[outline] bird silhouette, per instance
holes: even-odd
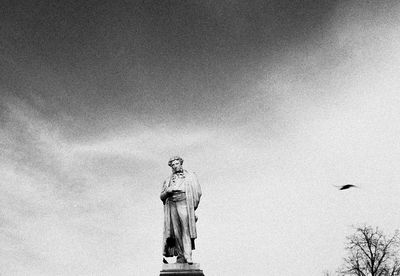
[[[336,185],[334,186],[340,189],[338,190],[345,190],[351,188],[358,188],[358,186],[351,184],[347,184],[342,186],[336,186]]]

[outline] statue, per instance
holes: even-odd
[[[183,159],[177,155],[169,159],[168,165],[172,168],[172,173],[163,183],[162,189],[160,197],[164,205],[164,221],[163,244],[163,256],[168,257],[177,256],[177,263],[182,263],[193,264],[192,257],[192,250],[195,249],[195,239],[197,238],[196,227],[197,216],[194,214],[199,204],[201,195],[201,188],[195,174],[183,169]]]

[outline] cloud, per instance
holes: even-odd
[[[119,182],[113,187],[107,187],[89,172],[79,167],[70,146],[59,134],[59,130],[29,106],[20,101],[8,104],[3,114],[3,127],[1,132],[3,151],[1,162],[1,218],[2,266],[2,272],[19,274],[29,270],[32,275],[38,275],[59,273],[72,274],[84,273],[91,274],[86,269],[98,261],[88,253],[99,251],[99,239],[115,236],[119,229],[111,224],[116,211],[130,198],[125,196]]]
[[[132,156],[146,160],[157,161],[167,152],[180,151],[184,151],[188,148],[193,147],[212,139],[213,133],[207,130],[197,129],[190,130],[186,129],[170,129],[166,126],[146,127],[140,126],[131,132],[119,133],[113,135],[107,139],[101,141],[82,144],[78,144],[73,147],[75,154],[89,154],[91,153],[109,155]],[[178,150],[176,147],[178,144]]]

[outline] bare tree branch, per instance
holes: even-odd
[[[338,272],[344,275],[369,276],[400,276],[400,232],[396,230],[395,234],[387,238],[382,231],[377,228],[373,228],[370,226],[366,226],[362,227],[358,227],[353,235],[347,236],[347,244],[345,248],[348,253],[348,257],[344,258],[344,264]]]

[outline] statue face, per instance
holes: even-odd
[[[175,160],[171,163],[171,167],[174,172],[182,171],[182,169],[183,169],[181,164],[179,160]]]

